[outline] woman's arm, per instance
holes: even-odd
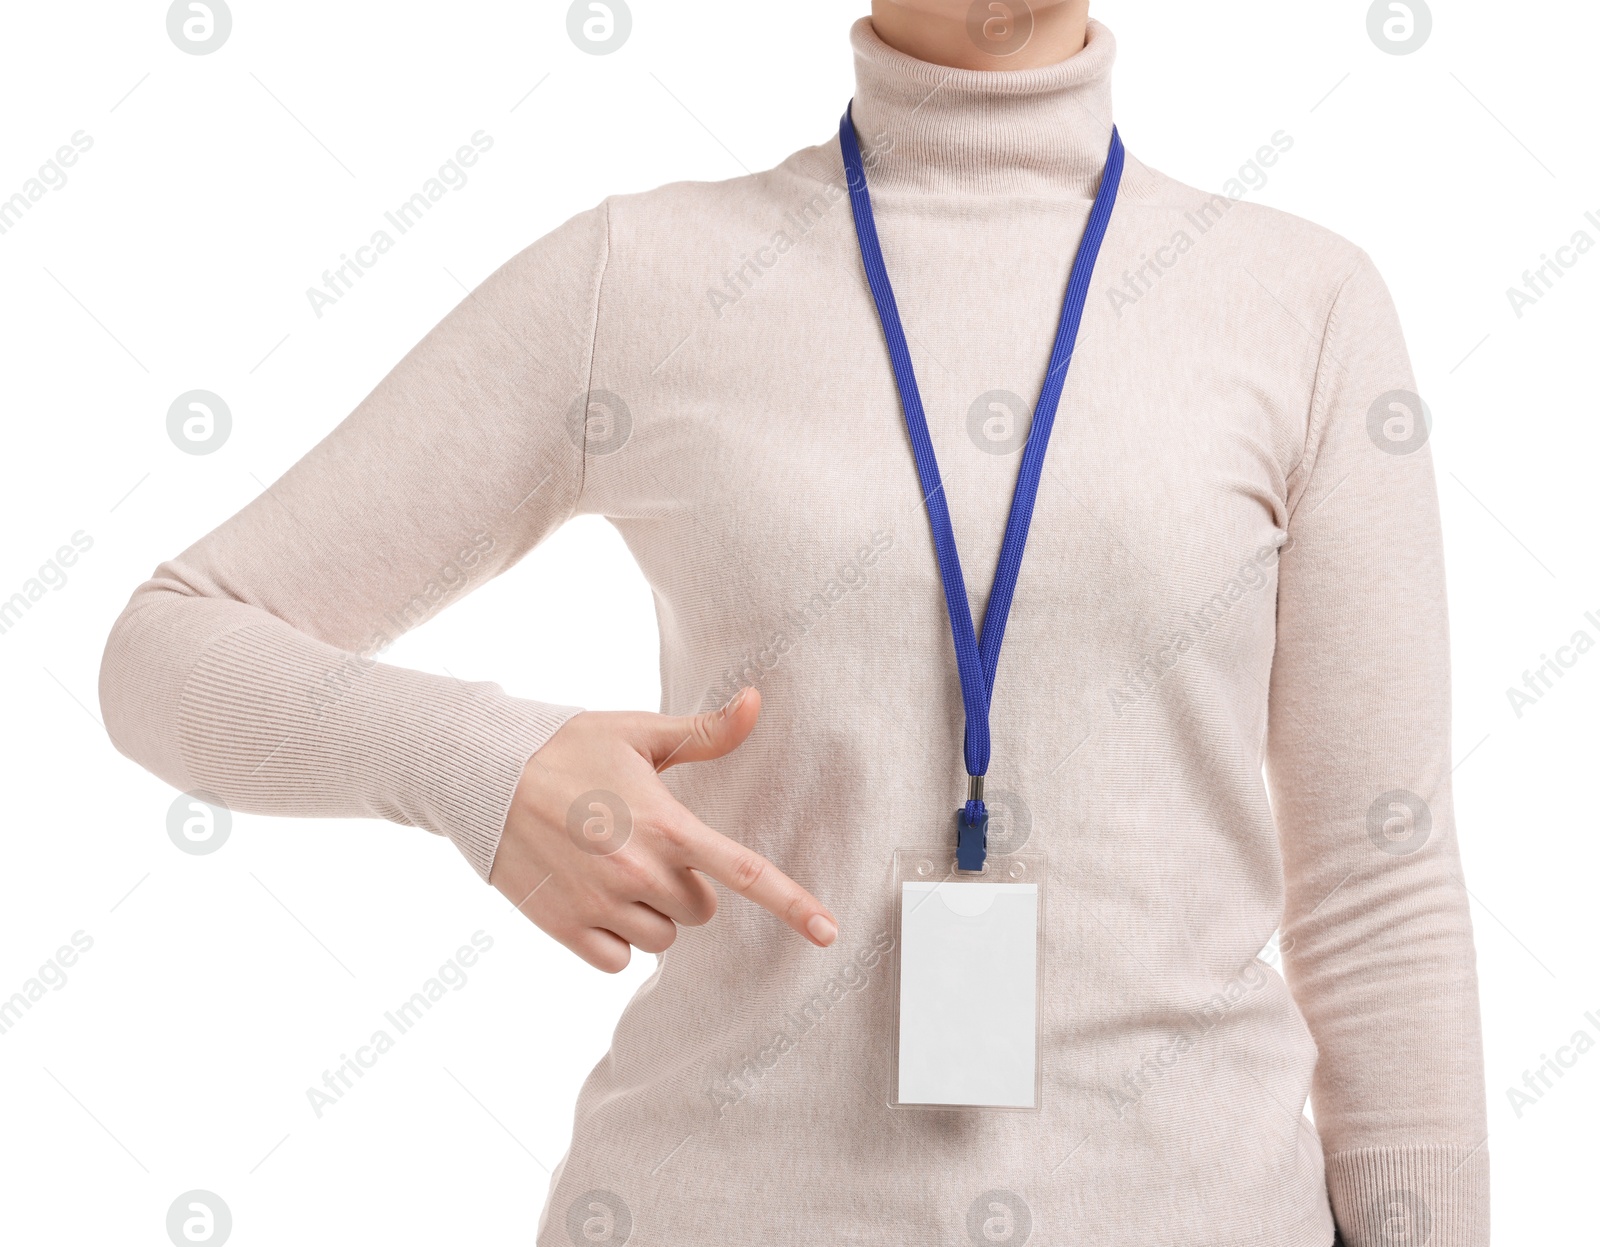
[[[494,684],[468,684],[375,661],[398,636],[511,565],[573,512],[583,481],[582,426],[570,430],[566,413],[587,385],[599,286],[606,259],[606,205],[576,216],[499,268],[437,325],[338,427],[247,507],[157,571],[137,590],[109,636],[99,690],[107,729],[117,748],[181,790],[206,792],[231,808],[273,814],[381,817],[446,834],[486,879],[510,800],[526,759],[576,710],[510,697]]]
[[[1383,282],[1364,253],[1337,293],[1325,330],[1304,459],[1291,478],[1289,536],[1280,564],[1277,644],[1271,685],[1267,761],[1288,889],[1283,927],[1286,975],[1319,1049],[1312,1104],[1325,1150],[1331,1203],[1347,1247],[1426,1241],[1437,1247],[1477,1247],[1488,1242],[1487,1129],[1473,938],[1455,838],[1451,790],[1449,659],[1442,547],[1431,457],[1400,327]]]

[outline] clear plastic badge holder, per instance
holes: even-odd
[[[1040,1002],[1043,982],[1045,887],[1045,857],[1041,854],[990,854],[981,873],[958,870],[953,852],[901,849],[894,854],[894,893],[898,933],[894,975],[895,1022],[890,1063],[890,1108],[979,1108],[1010,1111],[1039,1111],[1043,1086]]]

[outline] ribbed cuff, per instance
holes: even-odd
[[[487,882],[515,790],[527,760],[580,708],[512,698],[494,683],[471,683],[358,658],[273,621],[232,629],[210,641],[184,681],[175,714],[184,775],[195,787],[234,809],[271,814],[381,818],[446,835]]]
[[[462,704],[433,706],[434,715],[448,715],[447,724],[436,724],[447,728],[451,746],[432,752],[440,769],[433,772],[431,801],[438,825],[428,827],[450,838],[484,881],[488,880],[518,782],[528,759],[570,718],[582,709],[511,698],[496,683],[460,685],[465,694]]]
[[[1324,1160],[1329,1197],[1344,1247],[1489,1247],[1489,1192],[1487,1147],[1441,1144],[1398,1147],[1377,1147],[1334,1153]]]

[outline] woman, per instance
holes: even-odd
[[[516,255],[439,324],[340,426],[257,500],[141,585],[111,635],[101,677],[105,719],[116,746],[174,785],[252,812],[383,817],[443,834],[536,924],[601,970],[622,969],[634,947],[661,957],[580,1095],[573,1144],[555,1178],[538,1241],[706,1244],[1022,1242],[1310,1247],[1487,1243],[1486,1129],[1472,936],[1452,831],[1446,626],[1439,521],[1425,428],[1393,305],[1365,252],[1304,220],[1174,183],[1112,140],[1112,35],[1073,0],[1018,14],[947,0],[880,1],[851,31],[858,80],[846,132],[756,176],[606,199]],[[1038,1112],[893,1108],[897,848],[949,858],[978,719],[991,695],[993,852],[1023,847],[1046,857]],[[662,644],[663,714],[583,713],[377,662],[396,634],[500,571],[575,513],[608,516],[654,587]],[[1033,402],[1062,389],[999,662],[974,704],[955,661],[996,576]],[[927,489],[906,379],[891,367],[895,313],[869,283],[872,217],[943,482]],[[1092,266],[1076,342],[1047,370],[1075,262]],[[941,576],[941,509],[964,558],[965,588]],[[1280,927],[1283,978],[1257,956]],[[966,634],[954,601],[976,594]]]

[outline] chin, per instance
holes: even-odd
[[[977,0],[883,0],[893,7],[936,18],[953,21],[966,21]],[[1027,11],[1037,14],[1043,11],[1060,7],[1065,4],[1078,3],[1080,0],[990,0],[990,8],[1009,10],[1013,12]]]

